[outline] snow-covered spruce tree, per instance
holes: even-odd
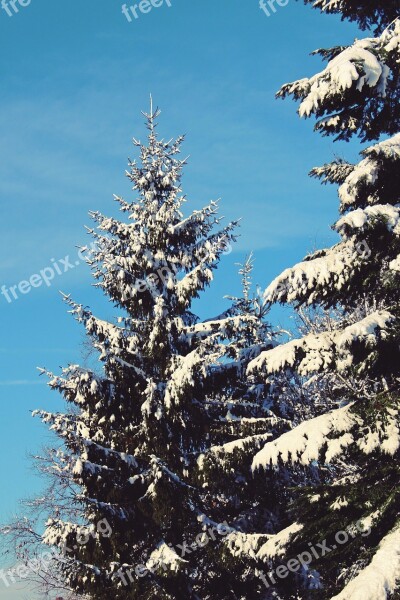
[[[227,245],[234,239],[235,222],[216,232],[220,220],[215,202],[185,217],[182,212],[181,174],[185,161],[177,159],[182,140],[164,142],[155,134],[158,111],[146,115],[149,132],[147,145],[134,141],[140,152],[140,165],[133,161],[127,174],[139,197],[130,203],[117,198],[128,222],[93,213],[98,228],[89,230],[98,245],[88,256],[97,285],[111,300],[119,314],[115,323],[96,318],[90,310],[65,297],[73,315],[84,327],[102,362],[101,374],[72,364],[59,376],[50,375],[50,387],[62,394],[69,408],[63,415],[41,411],[40,416],[60,438],[63,446],[49,453],[43,469],[62,484],[62,490],[52,494],[59,506],[47,522],[43,541],[65,555],[55,566],[63,586],[95,600],[186,598],[217,599],[247,597],[244,581],[233,574],[222,550],[225,532],[239,530],[252,520],[265,524],[271,513],[267,508],[265,477],[258,488],[238,471],[221,475],[210,469],[199,469],[198,458],[209,449],[238,439],[254,453],[288,427],[287,420],[274,411],[274,401],[266,402],[270,384],[252,385],[245,376],[248,363],[273,345],[271,330],[265,323],[263,307],[246,297],[234,300],[230,311],[202,323],[190,310],[191,303],[212,280],[212,273]],[[254,586],[261,585],[253,573]],[[250,471],[250,458],[243,470]]]
[[[336,161],[311,172],[326,181],[339,184],[340,218],[334,226],[341,240],[332,247],[307,256],[303,262],[283,272],[265,291],[264,301],[341,310],[341,318],[326,331],[315,332],[265,352],[249,365],[249,374],[267,377],[291,368],[307,378],[323,373],[343,386],[337,407],[303,423],[266,445],[254,456],[252,467],[257,477],[262,473],[268,478],[291,469],[319,469],[321,485],[299,490],[299,498],[292,511],[292,519],[281,532],[266,541],[255,534],[242,540],[236,532],[229,535],[227,541],[234,556],[246,555],[257,568],[266,565],[265,571],[281,568],[265,581],[271,598],[335,598],[342,600],[383,600],[396,597],[400,575],[399,469],[400,321],[399,287],[400,281],[400,204],[398,182],[400,163],[399,104],[400,20],[395,20],[376,38],[357,40],[352,46],[318,51],[328,62],[326,68],[312,78],[285,85],[278,94],[301,100],[300,116],[317,116],[317,131],[346,140],[357,134],[364,140],[384,139],[364,150],[359,164]],[[360,2],[353,3],[343,2],[315,3],[323,8],[358,7],[352,14],[364,27],[374,16],[377,25],[388,22],[392,15],[390,3],[374,2],[370,10],[363,12]],[[302,566],[296,557],[306,551]]]

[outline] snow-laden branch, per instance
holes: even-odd
[[[397,67],[400,50],[400,19],[396,19],[392,26],[387,28],[379,37],[356,40],[353,45],[345,48],[341,47],[315,52],[329,60],[326,68],[310,78],[306,78],[284,85],[278,93],[279,97],[293,96],[296,100],[300,99],[299,113],[301,117],[317,116],[321,117],[316,126],[324,135],[335,134],[341,139],[347,140],[358,131],[363,139],[376,139],[376,131],[381,134],[383,128],[388,133],[395,133],[399,115],[394,102],[391,108],[392,112],[387,113],[388,104],[395,101],[397,90],[396,76],[392,73]]]
[[[362,232],[368,228],[376,227],[376,221],[379,220],[386,225],[388,231],[393,231],[395,235],[400,236],[400,206],[392,206],[388,204],[382,205],[378,204],[364,209],[359,208],[352,211],[339,219],[333,228],[342,235],[344,239],[354,234],[357,230]]]
[[[348,164],[346,169],[351,171],[346,175],[339,188],[339,197],[341,201],[341,213],[360,202],[371,205],[383,200],[382,193],[387,187],[387,201],[394,204],[397,200],[396,195],[393,196],[393,183],[390,174],[397,172],[394,163],[400,162],[400,132],[390,138],[367,148],[361,154],[365,158],[351,168]],[[327,175],[330,181],[334,182],[336,170],[343,171],[343,166],[339,163],[334,163],[331,176]],[[314,170],[313,174],[319,177],[318,170]]]
[[[305,466],[309,465],[314,461],[320,461],[324,451],[324,463],[329,464],[336,458],[344,453],[346,449],[353,447],[353,451],[360,451],[367,455],[378,450],[390,456],[394,456],[400,446],[400,432],[398,418],[398,410],[389,408],[384,416],[377,417],[373,427],[369,427],[356,412],[354,402],[348,405],[311,419],[302,423],[292,430],[283,434],[275,441],[267,443],[262,450],[255,455],[252,465],[253,471],[262,468],[266,469],[272,466],[278,466],[280,462],[294,464],[298,463]]]
[[[340,593],[332,598],[332,600],[387,600],[389,594],[395,592],[400,575],[400,523],[392,531],[381,540],[378,549],[369,565],[360,572],[355,578],[350,581]]]
[[[296,522],[276,534],[269,535],[263,534],[247,534],[239,532],[230,533],[226,538],[225,543],[230,553],[235,557],[249,557],[255,559],[259,559],[266,562],[270,559],[284,555],[286,548],[294,535],[303,529],[302,525]]]
[[[318,460],[323,447],[327,444],[326,461],[331,460],[340,453],[354,441],[353,436],[349,433],[360,421],[356,415],[351,412],[352,404],[346,406],[309,420],[301,424],[291,431],[283,434],[276,440],[266,444],[262,450],[255,455],[252,465],[252,469],[268,468],[270,465],[277,466],[280,460],[284,463],[299,463],[307,466],[313,461]],[[328,436],[334,434],[339,435],[338,439],[328,439]]]
[[[332,289],[339,292],[346,286],[354,274],[370,256],[371,252],[367,245],[356,243],[354,239],[346,242],[342,242],[329,249],[319,251],[305,260],[292,267],[285,270],[267,287],[264,293],[264,299],[268,302],[298,302],[304,297],[309,305],[321,298],[322,302],[332,296]]]
[[[352,347],[354,343],[363,344],[365,348],[372,349],[376,347],[379,340],[387,338],[388,328],[394,318],[388,311],[376,311],[355,324],[349,325],[342,330],[328,331],[318,334],[310,334],[300,339],[296,339],[267,351],[263,353],[249,364],[248,373],[261,372],[268,374],[276,373],[288,368],[296,368],[300,375],[306,375],[334,368],[340,372],[346,371],[353,363]]]

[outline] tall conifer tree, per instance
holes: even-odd
[[[115,323],[98,318],[87,308],[65,297],[71,313],[82,324],[103,365],[100,373],[72,364],[59,375],[50,374],[50,387],[63,395],[69,408],[64,414],[39,411],[41,418],[60,438],[64,446],[49,453],[43,470],[63,485],[52,487],[53,502],[43,539],[46,544],[66,554],[55,566],[60,581],[74,593],[98,600],[184,598],[228,598],[237,592],[245,598],[244,581],[233,576],[224,555],[226,533],[248,527],[250,520],[266,520],[267,513],[261,489],[256,489],[251,478],[244,479],[240,471],[219,473],[217,469],[205,468],[201,457],[211,448],[221,447],[238,438],[254,452],[288,426],[288,418],[278,414],[276,397],[267,403],[271,385],[251,383],[245,374],[248,363],[274,344],[263,306],[249,295],[249,270],[245,266],[243,299],[233,299],[231,308],[218,317],[202,322],[190,310],[192,303],[213,279],[213,271],[234,237],[235,222],[220,230],[216,202],[185,216],[182,211],[181,173],[185,162],[178,158],[183,138],[166,142],[156,135],[158,109],[146,115],[148,143],[134,142],[140,153],[140,163],[131,162],[128,176],[138,197],[132,203],[116,197],[127,220],[123,221],[92,212],[97,228],[89,230],[97,245],[87,256],[96,284],[115,306],[118,316]],[[249,461],[242,468],[249,473]],[[107,535],[102,534],[105,522]]]
[[[316,131],[347,141],[357,135],[363,140],[381,140],[365,149],[358,165],[339,160],[312,170],[312,175],[339,185],[340,217],[334,226],[341,239],[335,246],[310,254],[299,264],[285,271],[264,291],[265,302],[292,303],[295,307],[314,306],[323,310],[336,309],[341,317],[328,327],[265,352],[250,364],[248,374],[268,377],[292,368],[304,377],[328,376],[341,392],[335,409],[324,412],[268,443],[253,457],[253,472],[265,476],[299,470],[319,472],[319,484],[299,489],[297,502],[290,507],[285,528],[264,545],[257,535],[250,536],[240,552],[258,568],[264,563],[263,578],[270,569],[274,572],[266,581],[266,598],[335,598],[342,600],[384,600],[395,597],[400,575],[399,472],[400,318],[399,292],[400,278],[400,205],[399,189],[400,155],[399,108],[400,20],[391,21],[398,13],[398,3],[347,1],[330,2],[312,1],[316,7],[357,20],[362,27],[375,26],[379,36],[358,40],[350,47],[339,47],[317,51],[327,62],[326,68],[312,77],[284,85],[277,96],[292,96],[300,101],[300,116],[317,116]],[[232,552],[238,554],[239,537],[234,533],[230,535]],[[319,548],[317,543],[326,543],[327,548]],[[295,561],[304,552],[304,561]],[[317,551],[314,555],[310,549],[312,543]]]

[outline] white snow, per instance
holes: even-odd
[[[365,39],[357,42],[352,46],[346,49],[328,63],[327,67],[321,72],[310,78],[308,82],[310,86],[309,93],[300,105],[299,110],[300,116],[309,116],[315,110],[329,97],[352,87],[356,81],[356,90],[361,90],[365,84],[371,87],[376,86],[382,77],[380,88],[384,96],[386,82],[383,76],[389,73],[370,50],[371,44],[371,39]]]
[[[338,498],[331,504],[330,508],[335,511],[348,506],[348,502],[346,499],[342,498]]]
[[[366,517],[363,518],[359,520],[358,524],[362,526],[362,527],[365,531],[370,530],[373,525],[381,514],[381,510],[377,510],[372,513]]]
[[[273,466],[277,466],[280,459],[285,463],[298,463],[306,465],[319,459],[321,450],[327,443],[327,454],[331,460],[354,441],[349,432],[359,421],[358,417],[351,412],[352,404],[348,405],[304,422],[289,432],[283,434],[276,440],[266,444],[262,450],[255,455],[252,465],[252,470]],[[330,434],[347,434],[341,436],[339,445],[335,439],[327,439]]]
[[[353,358],[351,348],[354,341],[362,342],[369,348],[376,346],[378,335],[384,337],[393,317],[388,311],[376,311],[355,324],[350,325],[342,330],[324,332],[320,334],[310,334],[300,339],[296,339],[264,352],[249,364],[248,370],[250,374],[257,371],[271,374],[279,372],[287,368],[296,367],[300,375],[306,375],[325,370],[335,366],[340,371],[345,371],[352,363]]]
[[[385,453],[393,456],[400,446],[400,433],[398,411],[394,411],[394,414],[388,413],[384,421],[378,419],[374,425],[374,429],[366,428],[366,431],[363,432],[363,436],[357,442],[358,447],[366,454],[370,454],[378,449]]]
[[[158,546],[151,554],[147,562],[146,561],[146,566],[149,570],[158,569],[162,569],[166,568],[173,572],[178,572],[181,568],[187,561],[180,557],[174,549],[169,546],[163,541]]]
[[[385,97],[388,78],[390,74],[390,70],[385,61],[387,54],[392,54],[396,55],[399,44],[400,34],[400,20],[398,20],[379,37],[356,40],[354,44],[345,49],[328,63],[325,69],[309,79],[303,79],[293,84],[289,93],[293,93],[298,88],[306,90],[305,96],[299,107],[299,116],[308,116],[330,102],[333,96],[341,95],[351,88],[360,91],[366,86],[370,88],[375,87],[378,95]],[[334,115],[330,119],[340,119],[339,115]]]
[[[296,522],[278,533],[269,537],[268,541],[262,545],[257,554],[257,558],[263,560],[284,555],[287,546],[294,535],[298,532],[303,529],[303,525]]]
[[[271,437],[272,437],[272,433],[265,433],[249,436],[244,438],[240,438],[231,442],[218,446],[214,446],[209,449],[208,452],[217,456],[221,457],[227,454],[231,454],[237,450],[245,450],[249,446],[255,447],[255,448],[259,447]],[[201,455],[198,460],[199,466],[203,465],[203,455]]]
[[[392,137],[379,143],[369,147],[361,153],[366,157],[354,167],[343,183],[339,188],[339,194],[342,210],[346,209],[357,202],[358,197],[360,190],[364,190],[370,188],[373,193],[367,197],[367,202],[372,205],[376,203],[377,197],[375,197],[376,192],[373,188],[373,185],[376,181],[383,161],[390,161],[391,162],[400,160],[400,132]]]
[[[308,304],[312,304],[316,299],[327,297],[332,293],[332,289],[341,290],[358,267],[369,258],[370,253],[367,247],[363,247],[354,240],[341,242],[331,248],[318,252],[316,256],[301,262],[293,267],[286,270],[276,278],[272,282],[264,291],[264,300],[271,303],[284,301],[288,303],[296,301],[299,297],[306,296]]]
[[[225,538],[224,542],[232,555],[236,557],[245,556],[255,559],[266,560],[270,558],[283,555],[287,546],[293,535],[301,530],[303,526],[297,523],[293,524],[276,534],[271,535],[265,534],[248,534],[240,532],[235,532],[231,533]]]
[[[351,231],[350,235],[354,235],[354,230],[363,230],[372,222],[377,219],[384,220],[389,231],[392,231],[399,226],[400,220],[400,206],[394,206],[388,204],[384,205],[376,205],[363,209],[359,208],[349,213],[337,221],[334,227],[346,240],[346,229],[350,227]]]
[[[382,422],[378,419],[374,425],[374,430],[366,427],[361,418],[352,411],[353,403],[304,422],[272,442],[267,443],[254,457],[252,465],[252,470],[277,466],[279,462],[308,465],[320,459],[321,451],[325,446],[325,464],[329,464],[338,456],[342,455],[344,450],[354,444],[367,455],[376,450],[389,455],[393,456],[400,447],[400,429],[398,415],[398,411],[387,411],[386,417]],[[358,429],[357,435],[353,436],[351,432],[354,427]]]
[[[311,503],[315,503],[319,501],[321,497],[320,494],[314,494],[316,495],[312,495],[309,499],[310,504]]]
[[[235,557],[246,556],[255,559],[257,558],[257,553],[261,543],[269,538],[270,536],[263,534],[248,534],[240,532],[235,532],[230,534],[225,538],[224,542],[231,554]]]
[[[389,263],[389,268],[394,271],[400,272],[400,253],[396,258]]]
[[[387,600],[389,593],[395,592],[396,584],[400,578],[400,525],[397,525],[392,531],[382,539],[377,551],[369,565],[362,570],[359,574],[346,585],[342,592],[335,596],[332,600]]]

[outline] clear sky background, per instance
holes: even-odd
[[[2,215],[0,226],[0,285],[12,286],[69,254],[75,264],[77,245],[88,242],[83,226],[90,223],[87,212],[94,209],[107,214],[116,214],[112,193],[132,197],[124,172],[128,157],[136,157],[131,138],[146,136],[140,111],[148,108],[150,91],[163,112],[159,132],[166,137],[187,133],[184,151],[191,156],[184,178],[184,189],[190,201],[188,208],[199,208],[212,199],[221,198],[221,212],[229,219],[242,217],[240,238],[233,254],[223,260],[214,284],[197,306],[199,314],[211,316],[226,306],[223,295],[238,292],[235,262],[254,249],[256,261],[255,282],[265,287],[272,278],[316,247],[328,246],[335,238],[330,227],[338,215],[336,189],[323,187],[306,175],[312,167],[331,160],[334,154],[353,159],[358,151],[357,144],[337,144],[312,132],[313,122],[299,120],[294,102],[275,100],[274,95],[282,83],[313,74],[322,63],[308,53],[317,48],[350,43],[357,34],[355,27],[332,16],[325,16],[293,0],[268,18],[260,9],[257,0],[173,0],[129,23],[122,13],[120,0],[77,1],[33,0],[11,17],[0,9],[1,133],[0,188]],[[0,343],[0,521],[7,521],[18,508],[18,499],[40,492],[41,481],[35,477],[28,456],[52,439],[38,420],[32,419],[29,411],[39,407],[57,409],[63,406],[56,394],[49,391],[35,369],[40,365],[57,372],[60,366],[82,361],[82,330],[67,313],[58,291],[64,291],[106,318],[112,311],[92,288],[88,266],[74,264],[74,269],[56,278],[51,286],[38,288],[10,303],[0,295],[1,338]],[[0,600],[26,598],[23,592],[4,591],[0,581]]]

